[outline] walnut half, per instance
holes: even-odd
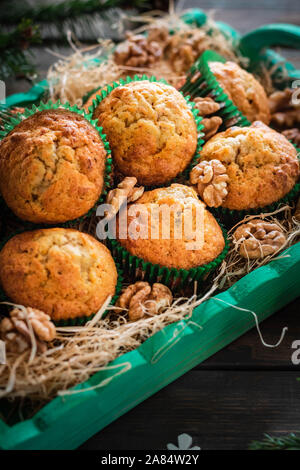
[[[21,353],[30,348],[31,346],[31,336],[28,324],[29,321],[36,340],[38,351],[43,353],[47,348],[46,343],[52,341],[56,335],[56,329],[49,316],[39,310],[28,307],[25,312],[19,308],[15,308],[10,312],[10,316],[3,318],[0,324],[0,333],[1,337],[5,342],[7,351],[17,353]]]
[[[300,121],[300,105],[297,103],[293,103],[293,95],[296,90],[291,88],[287,88],[282,91],[278,90],[273,93],[269,96],[269,105],[271,113],[271,121],[276,128],[283,129],[290,129],[294,128],[299,127]]]
[[[239,252],[242,257],[252,259],[263,258],[276,252],[282,248],[285,244],[286,238],[280,226],[275,223],[268,222],[261,219],[254,219],[239,226],[233,234],[234,241],[239,245]]]
[[[210,97],[194,97],[195,108],[197,108],[200,116],[204,117],[202,123],[204,126],[204,140],[206,141],[210,139],[214,135],[217,133],[222,123],[222,118],[219,116],[209,116],[212,114],[217,112],[220,108],[220,104],[218,103]]]
[[[212,160],[208,161],[204,160],[195,166],[190,173],[190,181],[192,185],[197,185],[197,191],[200,196],[209,207],[220,207],[228,194],[227,186],[229,179],[226,171],[226,167],[218,160]]]
[[[152,316],[157,314],[170,305],[173,299],[172,293],[168,287],[159,283],[154,283],[152,288],[148,282],[139,281],[134,284],[129,285],[123,292],[117,301],[116,306],[128,310],[129,319],[132,321],[138,320],[146,316]]]
[[[111,205],[110,210],[105,214],[108,219],[113,218],[119,211],[121,207],[126,201],[129,203],[134,202],[141,197],[144,191],[144,186],[136,187],[137,179],[134,177],[125,177],[118,185],[116,189],[110,190],[107,196],[106,203]]]

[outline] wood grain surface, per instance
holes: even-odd
[[[283,371],[232,371],[192,370],[110,425],[84,444],[80,449],[117,450],[164,450],[169,442],[177,444],[177,436],[182,433],[186,433],[193,437],[193,444],[205,450],[238,449],[246,449],[251,441],[256,439],[264,433],[285,433],[299,429],[299,390],[296,380],[300,373]]]

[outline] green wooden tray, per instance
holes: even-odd
[[[74,449],[94,434],[138,404],[255,326],[254,318],[251,313],[235,309],[234,306],[254,311],[261,322],[298,296],[300,291],[300,242],[284,251],[279,258],[245,276],[226,291],[213,297],[195,309],[190,321],[183,320],[168,326],[147,340],[137,349],[121,356],[110,364],[111,369],[97,373],[84,383],[77,386],[74,390],[84,390],[91,386],[98,385],[96,389],[54,399],[40,410],[32,419],[23,421],[10,427],[0,420],[0,449]],[[300,28],[289,25],[273,25],[261,28],[241,38],[239,34],[226,25],[219,24],[225,35],[230,34],[240,49],[251,58],[250,66],[255,69],[263,59],[265,64],[269,64],[269,59],[278,60],[269,49],[261,54],[261,49],[266,46],[279,43],[300,46]],[[6,105],[13,106],[32,103],[39,100],[48,82],[43,81],[33,87],[29,92],[8,97]],[[205,14],[199,10],[194,10],[184,17],[187,22],[195,21],[199,26],[207,20]],[[288,72],[287,80],[291,81],[300,76],[300,72],[280,57],[281,62]],[[124,369],[125,373],[116,375]],[[274,38],[269,31],[274,31]]]

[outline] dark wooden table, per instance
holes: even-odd
[[[288,332],[281,346],[275,350],[263,347],[255,330],[251,331],[132,410],[87,441],[80,449],[115,450],[164,450],[170,442],[176,444],[178,435],[184,433],[193,437],[193,445],[197,445],[204,449],[246,449],[252,440],[261,438],[264,433],[278,435],[300,430],[300,383],[295,380],[300,376],[299,366],[293,365],[291,359],[293,342],[300,339],[300,323],[299,319],[300,301],[296,300],[275,314],[261,325],[265,340],[271,344],[277,341],[284,326],[288,326]],[[236,0],[224,1],[202,1],[190,0],[185,2],[184,7],[199,7],[205,9],[216,9],[215,18],[228,23],[243,33],[263,24],[278,22],[288,22],[300,25],[300,3],[296,0],[255,0],[244,2]],[[38,60],[42,77],[54,58],[41,49],[37,49]],[[25,82],[11,81],[7,88],[8,94],[23,90],[29,87]],[[298,51],[285,50],[285,54],[300,68],[300,55]]]

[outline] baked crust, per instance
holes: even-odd
[[[136,240],[129,236],[125,239],[120,238],[120,231],[118,231],[117,237],[120,244],[131,254],[139,257],[150,263],[168,267],[168,268],[189,269],[206,264],[214,260],[224,249],[225,243],[221,228],[211,213],[205,209],[205,204],[199,200],[195,191],[190,187],[178,184],[173,184],[167,188],[161,188],[146,192],[143,195],[135,204],[138,204],[140,209],[139,223],[142,233],[146,225],[145,233],[148,233],[147,239],[138,238]],[[177,240],[174,228],[174,217],[175,211],[171,211],[170,222],[170,235],[169,239],[164,239],[163,230],[165,223],[160,216],[159,223],[151,218],[151,209],[154,204],[160,207],[164,205],[172,206],[176,205],[182,209],[191,205],[195,208],[199,207],[203,208],[203,216],[201,227],[204,225],[204,235],[203,244],[200,249],[187,249],[187,244],[192,241],[184,236],[184,228],[182,228],[183,236]],[[151,237],[151,225],[156,226],[159,225],[159,234],[156,240],[153,233]],[[127,228],[131,227],[135,217],[128,214]],[[196,227],[196,213],[193,209],[193,231]],[[132,207],[129,204],[128,211]],[[119,222],[116,227],[119,228]]]
[[[249,127],[233,127],[216,135],[205,144],[201,152],[201,160],[219,159],[226,167],[229,178],[228,187],[228,194],[221,206],[236,210],[244,210],[263,207],[277,201],[286,195],[293,187],[297,181],[299,174],[299,166],[296,149],[284,136],[260,122],[255,122]]]
[[[13,302],[41,310],[50,315],[53,320],[67,319],[91,315],[99,310],[108,296],[114,296],[117,282],[117,271],[112,257],[109,251],[105,246],[89,235],[72,229],[52,228],[21,233],[15,236],[7,242],[0,253],[0,282],[5,292]]]
[[[263,87],[255,78],[252,74],[246,71],[233,62],[229,61],[224,63],[220,62],[210,62],[209,65],[212,72],[217,79],[221,87],[229,98],[248,120],[251,122],[259,120],[269,125],[270,120],[270,111],[267,96]]]
[[[7,135],[0,144],[0,189],[7,204],[19,218],[32,222],[52,224],[74,219],[83,215],[91,209],[98,199],[103,188],[106,153],[103,143],[97,131],[85,118],[78,114],[64,109],[57,109],[38,112],[24,120]]]
[[[94,110],[93,118],[98,118],[98,124],[103,127],[104,131],[108,138],[113,154],[114,162],[119,172],[126,176],[135,176],[140,184],[146,186],[166,183],[175,177],[185,169],[191,161],[197,147],[197,126],[192,113],[183,96],[173,87],[159,82],[150,82],[146,80],[133,82],[115,88]]]

